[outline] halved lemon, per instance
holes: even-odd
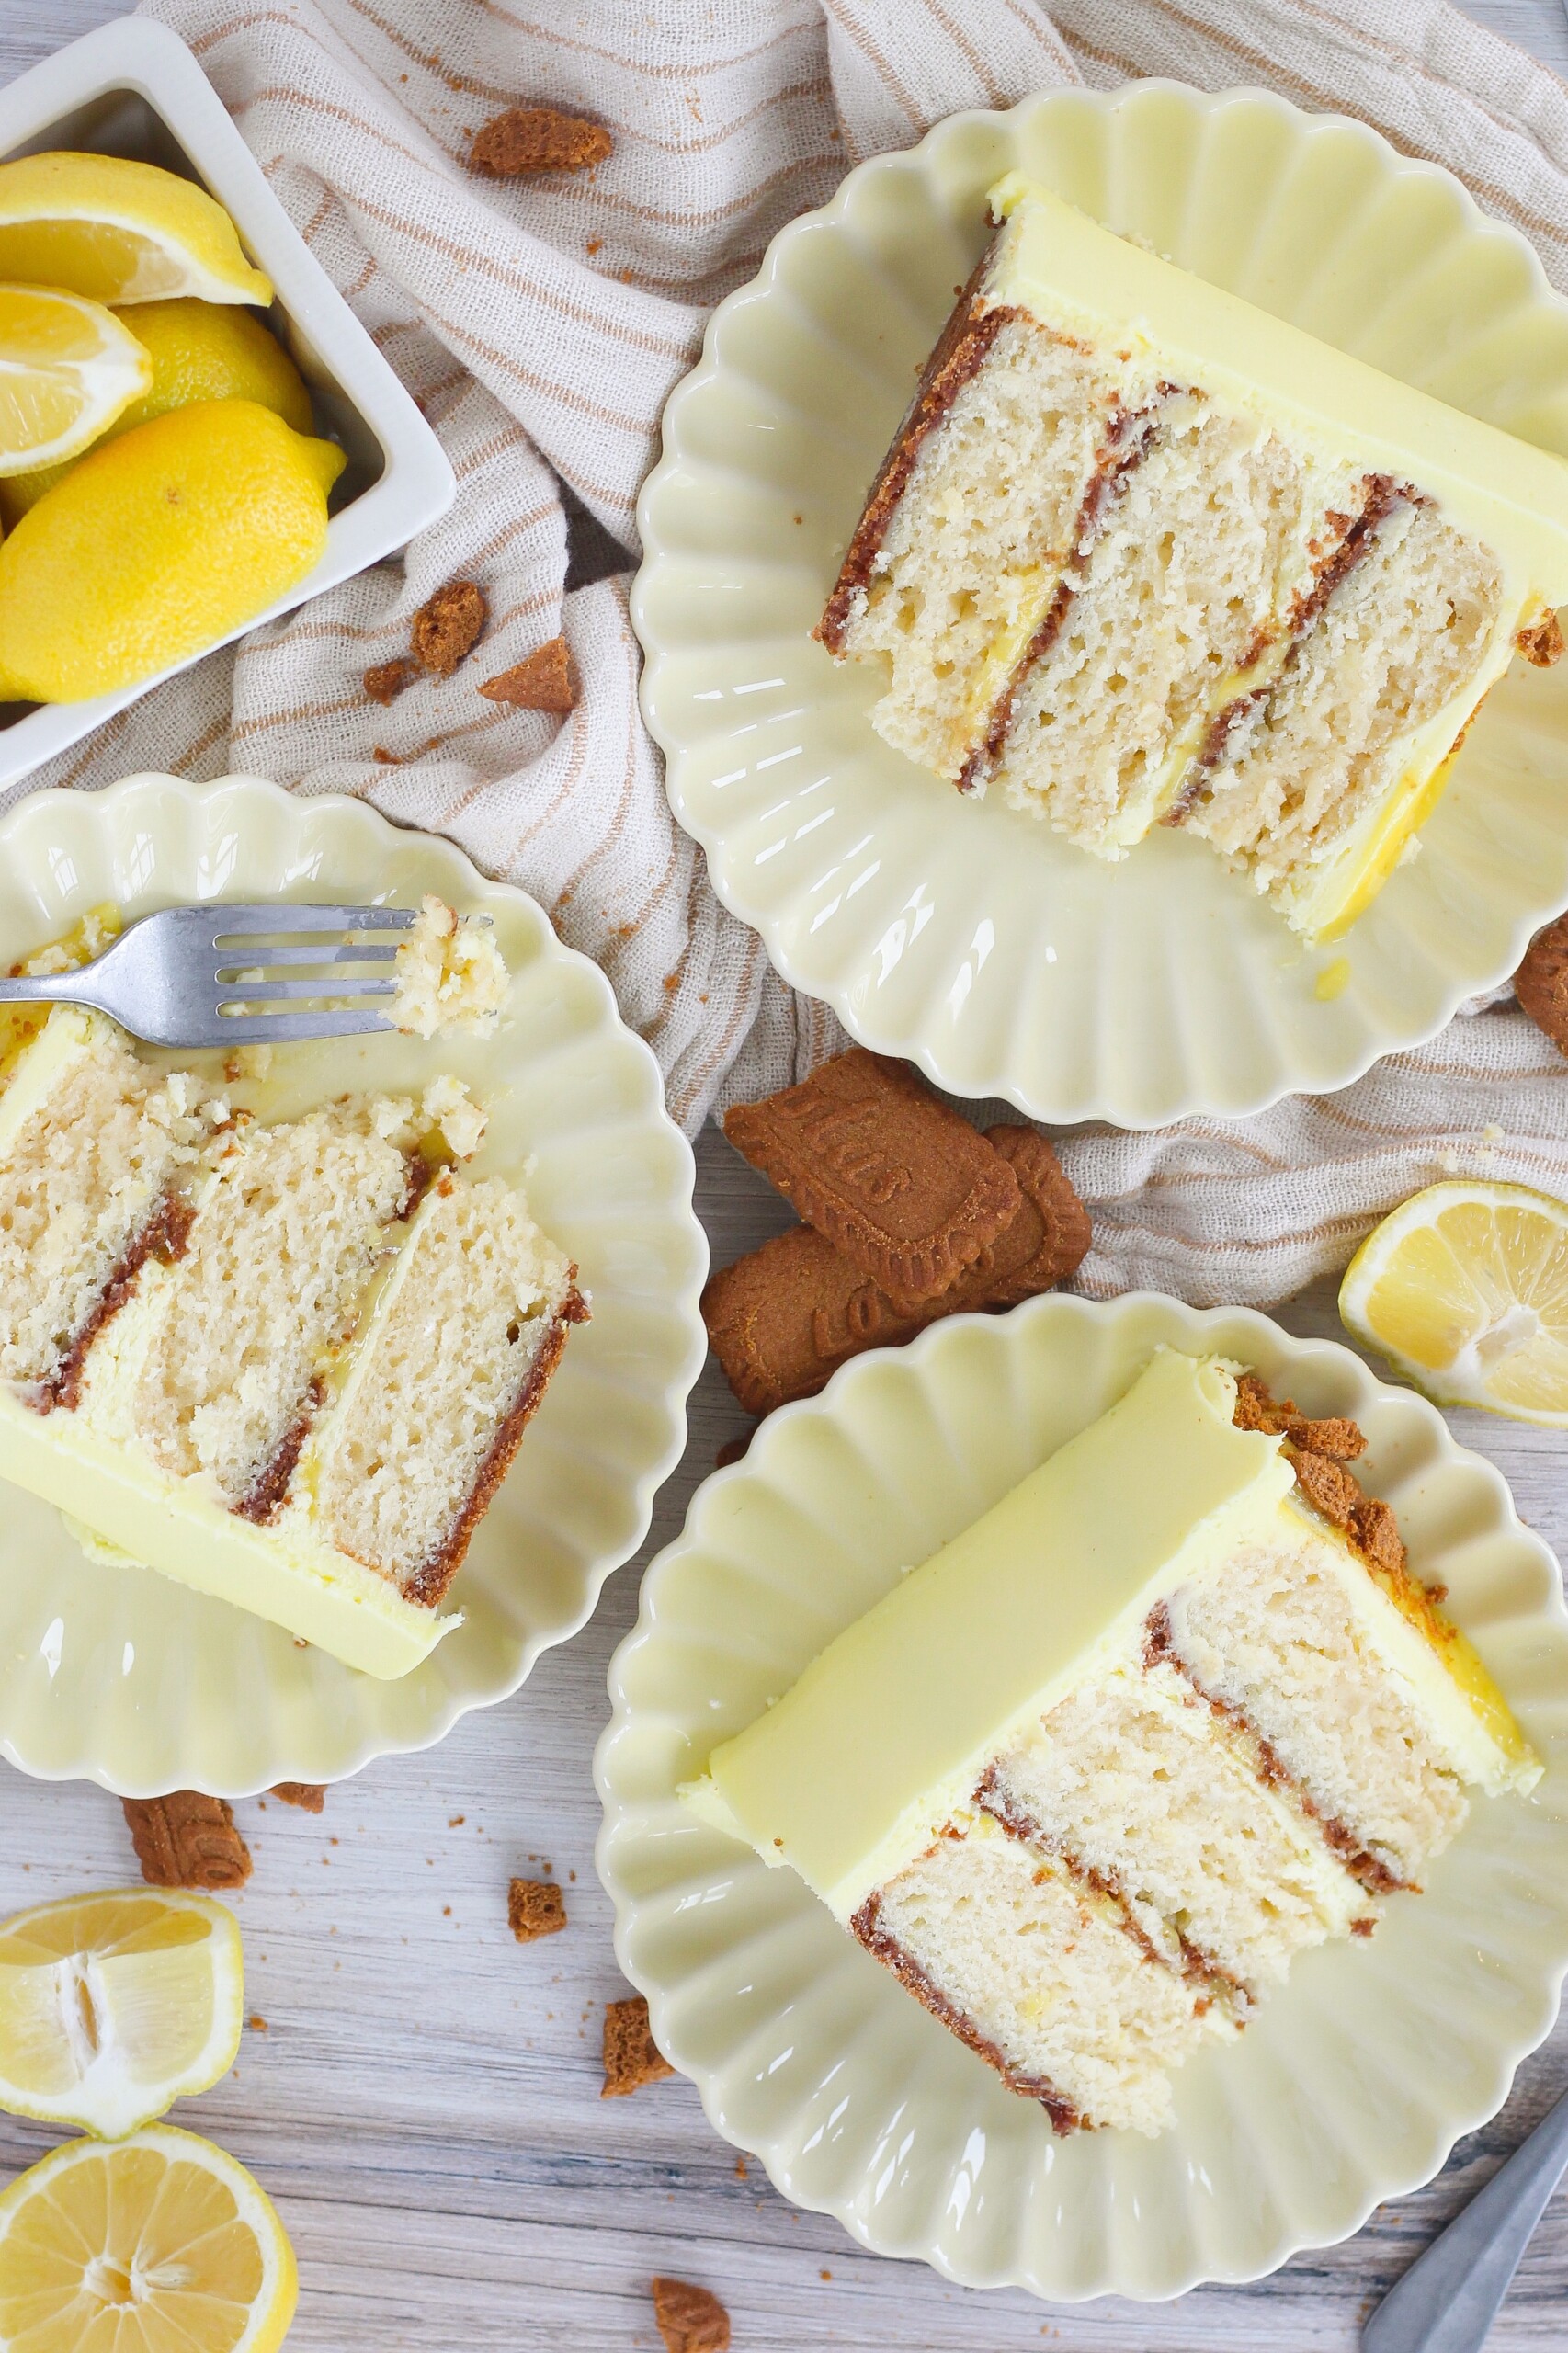
[[[0,284],[0,476],[13,476],[72,459],[100,436],[153,381],[151,356],[133,333],[105,306],[81,296],[30,286]]]
[[[213,302],[271,303],[271,281],[246,261],[229,214],[200,187],[156,165],[111,155],[58,152],[26,156],[0,165],[0,279],[63,288],[107,304],[131,304],[191,295]]]
[[[78,2126],[105,2139],[118,2139],[164,2113],[175,2098],[206,2089],[228,2070],[239,2047],[244,1994],[241,1938],[234,1918],[222,1904],[192,1892],[141,1889],[98,1893],[53,1903],[0,1923],[0,2108],[32,2118]]]
[[[0,2353],[274,2353],[288,2331],[298,2297],[293,2252],[269,2200],[245,2168],[207,2141],[168,2126],[154,2126],[112,2147],[86,2140],[66,2143],[23,2174],[0,2198]]]
[[[1517,1185],[1457,1180],[1426,1188],[1390,1213],[1364,1243],[1346,1272],[1338,1302],[1346,1327],[1438,1404],[1467,1404],[1551,1426],[1568,1426],[1568,1204]]]

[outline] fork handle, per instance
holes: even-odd
[[[1360,2335],[1363,2353],[1479,2353],[1530,2237],[1568,2163],[1568,2094],[1564,2094],[1487,2185],[1411,2267],[1378,2307]]]
[[[91,967],[85,967],[50,975],[0,978],[0,1004],[73,1003],[93,1006],[98,1001],[81,985]]]

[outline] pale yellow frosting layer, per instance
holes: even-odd
[[[1044,1711],[1100,1659],[1125,1646],[1165,1588],[1201,1568],[1273,1513],[1293,1479],[1275,1439],[1233,1427],[1233,1383],[1216,1364],[1161,1351],[1122,1400],[845,1631],[775,1707],[709,1760],[712,1795],[699,1809],[733,1824],[767,1858],[790,1863],[841,1919],[926,1845],[1015,1726]]]

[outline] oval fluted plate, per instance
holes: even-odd
[[[1454,2142],[1502,2105],[1517,2062],[1549,2032],[1568,1957],[1568,1627],[1552,1556],[1518,1523],[1499,1474],[1455,1443],[1432,1406],[1380,1382],[1342,1346],[1298,1341],[1249,1310],[1200,1311],[1144,1293],[1103,1305],[1049,1296],[999,1319],[954,1318],[908,1347],[852,1361],[818,1399],[783,1409],[762,1426],[744,1463],[710,1478],[694,1499],[684,1533],[647,1572],[639,1622],[610,1665],[613,1714],[595,1763],[605,1818],[596,1859],[617,1911],[617,1955],[648,1999],[659,2048],[697,2084],[710,2118],[798,2202],[833,2213],[869,2248],[924,2259],[966,2285],[1021,2285],[1051,2299],[1173,2296],[1201,2279],[1245,2280],[1356,2230],[1375,2204],[1431,2177]],[[1421,1895],[1396,1896],[1375,1937],[1306,1953],[1237,2043],[1201,2052],[1175,2075],[1176,2123],[1156,2141],[1116,2131],[1054,2139],[1040,2107],[1010,2093],[844,1933],[797,1877],[696,1822],[675,1795],[721,1740],[750,1723],[844,1626],[1118,1397],[1158,1344],[1244,1359],[1310,1414],[1354,1415],[1369,1440],[1358,1471],[1396,1509],[1419,1574],[1448,1584],[1449,1609],[1475,1641],[1548,1768],[1531,1801],[1479,1802]]]
[[[912,149],[851,172],[831,204],[776,237],[758,278],[720,307],[699,362],[665,410],[663,459],[642,493],[642,563],[631,608],[647,656],[642,696],[679,821],[701,842],[722,901],[757,929],[784,977],[828,1004],[864,1044],[911,1058],[956,1095],[1005,1097],[1039,1118],[1149,1127],[1199,1110],[1244,1115],[1287,1094],[1343,1086],[1383,1052],[1430,1038],[1463,999],[1510,974],[1531,930],[1568,899],[1568,666],[1511,677],[1489,698],[1421,846],[1342,944],[1312,951],[1201,844],[1161,829],[1120,864],[1104,864],[994,798],[972,802],[880,742],[867,718],[879,686],[864,665],[836,669],[811,636],[869,482],[948,308],[983,244],[983,191],[1004,169],[1022,165],[1109,225],[1395,376],[1548,448],[1568,454],[1568,314],[1522,236],[1483,218],[1450,175],[1403,158],[1368,128],[1247,91],[1211,97],[1168,83],[1137,83],[1110,95],[1075,89],[949,120]]]
[[[0,1753],[34,1775],[92,1778],[126,1795],[187,1787],[234,1796],[285,1779],[326,1782],[381,1755],[431,1744],[466,1710],[502,1699],[521,1684],[540,1653],[574,1634],[589,1617],[606,1576],[642,1540],[655,1492],[683,1450],[686,1399],[706,1347],[697,1304],[708,1253],[693,1212],[690,1148],[666,1117],[654,1058],[620,1023],[609,985],[591,961],[560,945],[540,908],[519,890],[489,882],[449,843],[392,826],[367,806],[344,798],[297,799],[259,779],[233,778],[204,787],[142,775],[96,794],[47,790],[21,802],[0,824],[0,968],[105,900],[133,915],[172,903],[228,898],[416,904],[426,892],[491,918],[513,982],[499,1029],[489,1039],[382,1036],[278,1049],[263,1108],[284,1116],[357,1086],[415,1095],[439,1071],[455,1071],[491,1108],[491,1126],[472,1172],[523,1181],[539,1221],[576,1260],[593,1319],[578,1329],[451,1591],[466,1619],[419,1669],[395,1683],[360,1676],[275,1627],[147,1571],[90,1563],[51,1507],[7,1486],[0,1540]]]

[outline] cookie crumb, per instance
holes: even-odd
[[[1516,634],[1516,644],[1518,651],[1533,666],[1547,667],[1554,665],[1565,651],[1563,632],[1556,612],[1551,611]]]
[[[555,1883],[514,1878],[509,1882],[507,1913],[509,1927],[518,1943],[526,1943],[562,1930],[568,1925],[562,1889]]]
[[[676,2071],[658,2050],[652,2035],[647,2001],[641,1995],[606,2004],[603,2045],[604,2082],[601,2097],[629,2096],[649,2084],[673,2075]]]
[[[726,2309],[710,2290],[687,2282],[655,2276],[651,2284],[656,2322],[667,2353],[726,2353],[732,2343],[730,2321]]]
[[[325,1786],[287,1781],[273,1787],[270,1793],[287,1804],[313,1814],[321,1814],[324,1806]]]
[[[411,634],[415,657],[426,669],[443,678],[450,676],[477,642],[488,615],[488,602],[475,582],[455,581],[436,591],[414,617]]]
[[[252,1874],[252,1859],[243,1838],[233,1824],[232,1806],[225,1801],[196,1790],[177,1790],[159,1798],[121,1800],[122,1808],[144,1881],[150,1885],[226,1890],[243,1886]]]
[[[254,2031],[266,2032],[269,2030],[267,2022],[264,2017],[257,2013],[252,2013],[248,2019],[249,2028]]]
[[[574,172],[607,160],[613,152],[613,140],[602,125],[548,108],[515,107],[484,124],[473,138],[469,158],[470,168],[494,176],[517,176],[554,170]]]
[[[479,691],[488,699],[517,708],[563,714],[572,711],[577,701],[577,686],[565,638],[558,635],[515,666],[482,683]]]
[[[418,676],[418,665],[405,657],[399,657],[367,669],[363,681],[365,693],[372,700],[383,706],[390,706]]]
[[[722,1470],[742,1461],[747,1453],[754,1431],[749,1431],[723,1441],[716,1452],[715,1467]]]

